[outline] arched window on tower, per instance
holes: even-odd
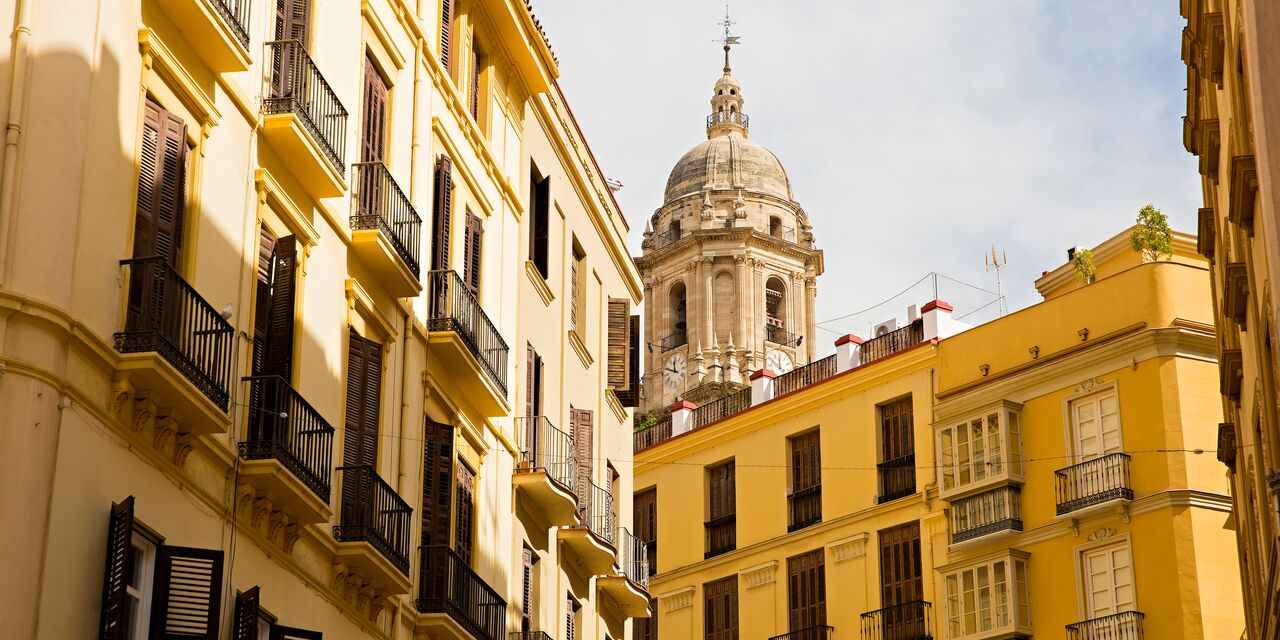
[[[676,282],[669,291],[669,307],[670,333],[662,338],[662,346],[665,351],[688,343],[686,313],[687,309],[686,290],[685,285],[681,282]]]
[[[667,243],[673,243],[681,238],[682,230],[679,220],[672,220],[669,225],[667,236],[668,238]]]
[[[776,238],[783,238],[783,232],[782,219],[778,216],[771,216],[769,222],[769,235]]]
[[[786,330],[785,320],[786,306],[786,297],[785,286],[781,278],[774,276],[769,279],[766,284],[766,340],[774,343],[785,344],[790,343],[790,337]]]

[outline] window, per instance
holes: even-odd
[[[769,235],[776,238],[781,238],[783,234],[782,219],[777,216],[771,216],[769,220]]]
[[[578,621],[580,606],[571,593],[567,593],[566,597],[565,620],[565,640],[576,640],[577,637],[576,632],[580,625]]]
[[[380,383],[382,363],[382,344],[362,337],[352,328],[349,332],[348,368],[347,372],[344,450],[343,465],[348,466],[368,465],[376,467],[379,433]]]
[[[480,108],[482,101],[480,78],[482,66],[484,58],[478,49],[478,45],[473,37],[472,41],[470,65],[469,102],[469,108],[472,119],[479,123],[480,121]]]
[[[824,548],[787,559],[788,580],[789,630],[793,632],[826,625]],[[898,636],[885,636],[886,638]]]
[[[1029,637],[1032,631],[1029,604],[1028,555],[1015,550],[1011,555],[946,573],[944,577],[945,589],[947,637],[956,640],[971,640],[1016,634]]]
[[[550,192],[550,177],[540,177],[535,166],[531,170],[530,183],[530,199],[531,219],[530,242],[528,258],[545,281],[549,277]]]
[[[608,298],[608,348],[607,383],[624,406],[637,406],[639,398],[638,388],[639,382],[638,370],[639,344],[639,315],[630,315],[630,301],[626,299]]]
[[[686,288],[683,282],[675,282],[668,293],[669,303],[669,312],[670,332],[663,340],[663,349],[667,350],[687,344],[687,309]]]
[[[1114,388],[1106,391],[1070,401],[1069,407],[1071,422],[1073,453],[1077,462],[1083,462],[1112,453],[1123,451],[1118,405],[1118,398]]]
[[[424,456],[423,489],[421,509],[423,547],[449,545],[452,514],[452,486],[455,472],[453,461],[453,429],[451,425],[437,423],[428,419],[424,428]]]
[[[575,236],[572,240],[572,246],[570,276],[570,309],[569,328],[577,333],[579,337],[585,339],[585,327],[583,323],[585,319],[586,275],[585,252],[581,247]]]
[[[679,240],[682,236],[682,227],[679,220],[673,220],[669,223],[668,240],[668,244]]]
[[[271,39],[275,41],[297,41],[305,51],[309,47],[310,0],[277,0],[276,7],[275,31]],[[294,69],[300,65],[291,58],[300,55],[291,47],[273,47],[271,96],[276,97],[285,97],[296,91],[305,95],[305,88],[290,86],[296,81]]]
[[[880,486],[879,502],[886,502],[913,494],[915,489],[914,431],[912,398],[909,396],[903,399],[879,406],[878,411],[880,419],[880,461],[877,466]]]
[[[785,298],[785,285],[781,279],[775,276],[769,278],[766,284],[766,319],[766,340],[777,343],[788,343],[789,340],[785,330],[786,325],[785,320],[786,311]]]
[[[954,499],[950,505],[953,544],[1002,531],[1022,531],[1020,488],[1015,485],[998,487],[994,489]]]
[[[658,610],[656,598],[651,598],[648,605],[651,616],[647,618],[637,618],[633,619],[633,636],[634,640],[658,640]]]
[[[526,353],[526,382],[525,417],[531,417],[540,416],[542,411],[543,361],[531,344],[527,344]]]
[[[464,255],[464,265],[463,282],[474,296],[478,296],[480,283],[483,228],[481,219],[468,209],[466,213]]]
[[[707,541],[705,556],[708,558],[736,549],[736,525],[735,466],[733,460],[707,468],[709,496],[709,519],[705,524]]]
[[[705,640],[737,640],[739,623],[738,604],[738,577],[734,575],[704,585],[705,603],[704,614]]]
[[[924,630],[926,613],[922,604],[923,588],[919,521],[879,531],[880,555],[881,607],[887,609],[884,618],[886,638],[913,637]]]
[[[456,499],[455,550],[465,564],[471,565],[473,546],[473,526],[475,507],[475,473],[466,463],[459,459],[456,465],[457,478]]]
[[[433,220],[432,243],[433,247],[431,267],[432,271],[447,271],[450,267],[449,255],[450,247],[451,211],[453,184],[451,174],[451,160],[446,154],[439,157],[435,172],[434,188],[435,194]],[[437,295],[444,295],[444,287],[436,285]]]
[[[381,162],[385,159],[386,126],[388,106],[388,88],[373,58],[367,57],[365,63],[362,103],[363,109],[362,125],[360,134],[361,162]]]
[[[291,380],[293,337],[295,313],[296,242],[294,236],[286,236],[278,240],[265,225],[260,228],[252,353],[252,370],[254,376],[267,375],[280,376],[287,381]]]
[[[1086,550],[1080,552],[1080,558],[1084,605],[1087,619],[1094,619],[1135,609],[1135,592],[1130,545],[1127,540],[1120,543]]]
[[[184,225],[188,163],[188,148],[185,122],[148,98],[145,105],[143,122],[139,177],[132,254],[134,258],[160,257],[171,267],[178,268]]]
[[[132,567],[126,588],[127,600],[127,620],[125,636],[128,640],[147,640],[149,628],[153,573],[155,569],[155,561],[157,545],[142,532],[135,530],[132,535],[131,545],[132,549]]]
[[[579,516],[582,523],[587,523],[587,516],[591,491],[591,484],[594,479],[594,470],[595,456],[593,442],[593,411],[577,409],[570,407],[570,428],[573,436],[577,475],[576,480]]]
[[[978,414],[938,429],[935,434],[938,463],[941,476],[941,493],[944,498],[1007,480],[1022,482],[1024,475],[1020,429],[1020,405],[1005,402]]]
[[[657,574],[656,565],[657,554],[656,519],[657,511],[656,507],[657,499],[656,487],[635,493],[633,500],[633,522],[636,537],[643,541],[647,549],[647,556],[650,576]]]
[[[451,55],[454,23],[453,16],[453,6],[454,0],[441,0],[440,27],[441,30],[439,39],[440,47],[440,61],[446,75],[450,75],[451,65]]]
[[[819,430],[814,430],[807,433],[789,438],[789,445],[791,452],[791,478],[792,492],[789,496],[789,507],[790,519],[788,530],[790,532],[821,522],[821,463]]]
[[[260,587],[255,586],[248,590],[236,594],[231,640],[322,640],[324,635],[320,632],[278,625],[277,620],[260,606]]]
[[[524,546],[522,553],[522,584],[521,631],[525,634],[529,634],[533,629],[533,622],[537,607],[535,603],[536,573],[535,567],[537,560],[536,552],[528,546]]]

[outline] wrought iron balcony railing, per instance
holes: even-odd
[[[508,637],[509,640],[554,640],[551,636],[545,632],[541,631],[516,631],[510,633]]]
[[[809,627],[770,637],[769,640],[829,640],[834,632],[834,627],[829,625],[816,626]]]
[[[793,532],[821,522],[821,484],[795,491],[788,496],[790,519],[790,523],[788,527],[788,532]]]
[[[774,324],[765,324],[765,340],[769,342],[783,346],[798,347],[802,340],[802,336],[786,331],[782,326]]]
[[[923,342],[923,321],[918,319],[910,324],[888,333],[868,340],[860,346],[860,357],[861,363],[867,363],[913,347]]]
[[[251,13],[251,0],[212,0],[215,9],[235,35],[239,43],[247,50],[249,45],[248,25]]]
[[[931,602],[920,600],[908,602],[861,614],[861,640],[934,640]]]
[[[345,173],[345,145],[348,114],[310,56],[302,42],[295,40],[267,42],[273,71],[269,95],[264,99],[263,106],[267,114],[292,113],[298,117],[329,160],[340,173]]]
[[[884,503],[913,494],[916,490],[915,475],[915,459],[914,452],[901,457],[878,463],[877,468],[880,482],[881,492],[877,499],[878,503]]]
[[[507,370],[508,346],[471,291],[455,271],[429,271],[429,289],[428,330],[433,331],[452,331],[456,333],[504,396],[507,391]]]
[[[660,339],[658,343],[663,352],[688,344],[687,331],[682,330],[678,330]]]
[[[1055,471],[1055,478],[1057,501],[1057,515],[1062,515],[1091,506],[1115,500],[1132,500],[1134,495],[1130,482],[1130,455],[1122,453],[1113,453]]]
[[[706,550],[704,554],[704,559],[708,559],[713,557],[736,549],[736,513],[711,519],[705,523],[706,539]]]
[[[327,504],[330,498],[330,482],[334,429],[309,403],[280,376],[253,376],[242,379],[249,383],[249,400],[246,437],[239,444],[239,453],[245,460],[275,459]]]
[[[506,632],[505,626],[507,607],[505,600],[467,565],[455,551],[447,546],[438,545],[421,547],[419,594],[415,604],[419,613],[443,613],[448,615],[477,640],[502,640]]]
[[[706,123],[707,129],[719,124],[736,124],[745,127],[749,127],[749,118],[747,114],[735,111],[718,111],[707,116]]]
[[[833,355],[817,360],[788,372],[777,376],[774,380],[774,398],[822,381],[835,375],[836,371],[836,361],[834,353]]]
[[[613,497],[608,489],[597,486],[594,482],[588,481],[585,487],[580,487],[579,499],[580,503],[580,516],[584,526],[600,540],[608,544],[613,545],[615,541],[616,523],[616,516],[613,511]]]
[[[353,164],[355,188],[354,198],[356,209],[350,220],[351,229],[377,229],[384,233],[415,278],[420,276],[419,257],[421,225],[421,218],[392,176],[385,164],[381,162],[362,162]]]
[[[234,328],[204,299],[191,287],[163,257],[147,257],[120,261],[128,270],[128,305],[125,328],[114,335],[114,348],[122,353],[156,352],[173,366],[202,393],[221,409],[227,411],[231,384],[234,349]]]
[[[648,555],[648,548],[645,541],[635,536],[626,527],[619,527],[617,541],[617,552],[616,559],[623,574],[634,584],[647,592],[650,573],[650,561]]]
[[[1141,612],[1133,611],[1128,611],[1067,625],[1066,626],[1067,640],[1140,640],[1144,639],[1143,623],[1145,615]]]
[[[693,424],[695,428],[701,427],[734,414],[745,411],[751,407],[751,389],[748,387],[731,394],[696,407],[693,411]]]
[[[959,543],[1002,531],[1023,531],[1023,526],[1020,509],[1020,488],[1016,486],[1005,486],[956,500],[951,503],[952,543]]]
[[[575,491],[577,468],[574,452],[572,435],[556,428],[549,419],[543,416],[516,418],[518,442],[521,448],[516,473],[543,472],[571,493]]]
[[[369,543],[399,570],[407,575],[409,571],[409,540],[412,509],[375,471],[372,465],[350,465],[336,468],[342,475],[342,500],[340,522],[332,528],[336,540],[343,542],[365,541]]]
[[[672,420],[671,415],[667,414],[658,419],[653,425],[638,430],[633,433],[633,451],[637,452],[656,445],[667,440],[672,437]]]

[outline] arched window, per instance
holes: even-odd
[[[668,237],[668,242],[674,242],[681,238],[682,231],[680,223],[678,220],[672,220],[669,226]]]
[[[766,282],[766,340],[777,343],[784,343],[789,342],[787,334],[785,330],[786,298],[785,286],[781,278],[773,276]]]
[[[676,282],[669,291],[669,311],[670,331],[668,335],[663,337],[662,344],[664,350],[687,344],[687,324],[686,317],[687,305],[685,285],[681,282]]]
[[[782,219],[778,216],[771,216],[769,222],[769,235],[770,235],[776,238],[782,238],[783,234]]]

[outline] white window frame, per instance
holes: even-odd
[[[952,640],[979,640],[984,638],[1005,637],[1015,633],[1030,636],[1032,632],[1032,620],[1030,590],[1030,553],[1012,549],[993,556],[988,556],[977,562],[943,570],[942,589],[944,608],[943,626],[946,637]],[[1006,620],[998,625],[997,615],[998,597],[995,580],[996,569],[999,564],[1004,564],[1004,603]],[[984,568],[987,576],[987,607],[978,607],[978,577]],[[964,578],[967,573],[972,576],[973,611],[969,611],[965,606]],[[965,617],[974,616],[974,627],[972,631],[964,630]],[[987,614],[987,628],[982,628],[982,614]],[[1019,565],[1022,571],[1022,581],[1017,580]]]
[[[148,640],[152,601],[154,594],[153,585],[158,544],[142,531],[134,529],[131,542],[134,556],[133,579],[136,585],[126,585],[126,597],[129,601],[128,605],[129,615],[129,628],[125,631],[129,640]]]
[[[1086,555],[1107,549],[1126,548],[1129,554],[1129,568],[1130,586],[1133,592],[1132,602],[1125,609],[1117,608],[1111,614],[1129,611],[1139,611],[1136,569],[1134,560],[1132,540],[1129,533],[1120,535],[1110,536],[1094,542],[1074,547],[1074,568],[1076,577],[1079,620],[1084,621],[1096,618],[1090,608],[1088,591],[1089,585],[1084,563]]]
[[[1075,416],[1075,405],[1081,401],[1106,395],[1115,395],[1117,409],[1116,420],[1121,444],[1120,449],[1111,453],[1124,452],[1124,433],[1117,381],[1098,382],[1083,384],[1077,387],[1077,391],[1063,398],[1062,405],[1064,432],[1064,450],[1068,453],[1070,464],[1077,464],[1086,461],[1080,453]]]
[[[960,419],[940,421],[934,431],[937,481],[941,497],[948,499],[974,493],[1007,482],[1025,482],[1025,463],[1023,457],[1021,404],[1008,401],[1001,401],[980,411],[969,414]],[[966,462],[961,462],[960,434],[965,434]],[[969,439],[975,426],[981,433],[980,441]],[[976,458],[974,442],[981,442],[981,456]],[[989,422],[994,415],[998,424],[993,432]],[[976,470],[982,470],[985,477],[975,480]],[[968,480],[961,482],[962,474],[968,471]],[[992,451],[999,451],[994,457]]]

